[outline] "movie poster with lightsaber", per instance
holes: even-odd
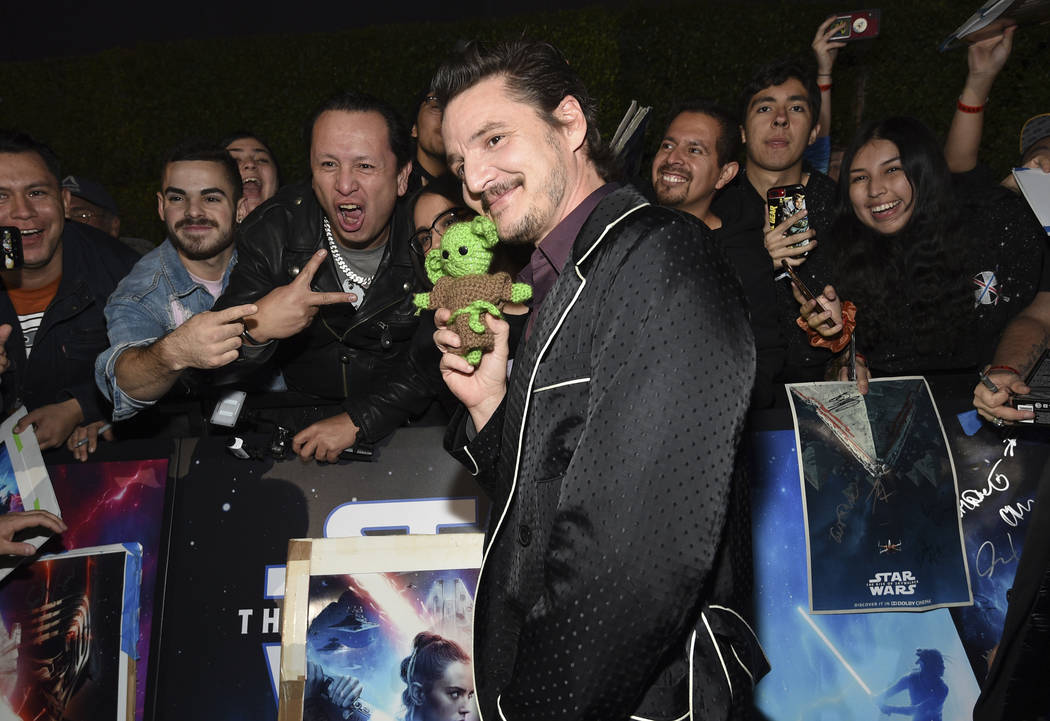
[[[796,461],[795,434],[790,429],[750,434],[745,451],[756,469],[752,503],[755,568],[757,630],[772,669],[756,686],[756,705],[769,721],[869,719],[883,721],[906,718],[921,708],[944,719],[970,719],[979,689],[949,611],[943,608],[926,613],[808,614],[807,564],[800,551],[806,527]]]
[[[973,603],[959,511],[956,475],[945,433],[925,380],[919,376],[873,380],[865,396],[852,381],[787,385],[794,421],[805,530],[809,592],[808,610],[814,613],[858,613],[880,611],[921,611]]]
[[[318,718],[341,718],[351,721],[389,721],[454,718],[460,721],[478,721],[471,656],[473,606],[481,559],[482,533],[380,536],[334,539],[292,540],[290,544],[282,639],[279,721],[311,721]]]

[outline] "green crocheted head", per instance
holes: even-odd
[[[425,264],[427,275],[432,283],[445,276],[458,277],[466,275],[483,274],[487,273],[493,254],[491,250],[499,240],[494,223],[488,217],[480,216],[468,222],[457,223],[449,228],[442,237],[441,246],[428,251]]]

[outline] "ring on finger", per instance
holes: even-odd
[[[1005,422],[1003,418],[999,417],[995,417],[992,421],[994,425],[998,426],[996,427],[1001,427],[1005,426]]]

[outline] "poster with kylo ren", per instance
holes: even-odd
[[[299,610],[305,606],[305,670],[302,689],[302,720],[316,721],[478,721],[471,657],[471,627],[480,556],[480,534],[442,534],[435,536],[391,536],[315,540],[305,599],[297,592],[286,593],[286,634]],[[445,553],[426,550],[422,558],[411,550],[420,542],[445,546]],[[315,547],[333,544],[359,547],[350,554],[326,552]],[[282,637],[282,682],[288,670],[288,640]],[[290,559],[288,586],[299,583],[295,566]],[[282,697],[281,714],[287,706]]]
[[[808,552],[810,611],[814,613],[852,613],[878,611],[919,611],[973,603],[957,499],[958,489],[954,465],[941,421],[925,380],[918,376],[874,380],[865,396],[850,382],[794,384],[787,386],[794,419]]]
[[[138,635],[139,588],[141,581],[141,548],[136,544],[113,544],[42,557],[22,571],[23,579],[0,596],[0,694],[0,719],[21,719],[25,721],[129,721],[134,718],[134,650]]]

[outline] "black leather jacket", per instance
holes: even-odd
[[[419,320],[411,300],[418,282],[410,260],[407,228],[411,227],[395,209],[386,253],[359,310],[348,304],[322,306],[311,324],[296,336],[255,347],[244,345],[240,363],[243,375],[272,359],[281,368],[289,389],[331,399],[345,399],[353,388],[372,388],[383,382],[387,373],[408,346]],[[225,291],[213,308],[217,310],[256,301],[275,288],[289,283],[317,250],[325,246],[321,229],[322,210],[308,182],[287,186],[249,216],[239,229],[237,262]],[[312,286],[315,291],[341,291],[339,272],[330,257],[316,273]]]

